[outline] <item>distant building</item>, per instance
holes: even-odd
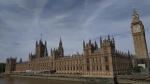
[[[58,48],[51,49],[51,53],[48,57],[47,46],[46,40],[44,44],[42,40],[41,39],[38,43],[36,40],[35,49],[35,54],[29,53],[29,58],[28,62],[22,62],[22,59],[17,63],[15,58],[8,58],[6,61],[6,73],[10,73],[15,72],[13,73],[31,71],[35,72],[39,72],[52,70],[56,70],[56,73],[63,74],[80,74],[85,76],[96,77],[109,77],[111,78],[115,76],[113,75],[123,74],[127,74],[131,73],[132,69],[132,67],[137,65],[137,58],[147,58],[147,51],[145,35],[144,31],[144,27],[142,23],[139,19],[139,17],[134,8],[133,19],[133,20],[131,24],[131,28],[133,37],[136,54],[136,56],[131,55],[130,52],[125,53],[117,50],[115,47],[115,40],[108,35],[107,39],[102,39],[100,36],[100,46],[99,48],[96,42],[92,43],[90,39],[88,43],[85,43],[85,41],[83,41],[83,54],[81,55],[77,53],[72,54],[72,56],[64,56],[64,51],[62,42],[61,37]]]
[[[73,53],[69,55],[71,56],[76,56],[80,55],[79,52],[73,52]]]

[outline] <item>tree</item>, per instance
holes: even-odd
[[[140,66],[136,66],[134,67],[133,68],[133,72],[136,73],[140,73],[142,71],[140,69],[144,67]]]
[[[0,73],[5,72],[5,63],[0,63]]]

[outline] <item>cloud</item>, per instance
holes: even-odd
[[[131,32],[130,24],[132,20],[131,16],[133,11],[132,4],[134,3],[136,4],[136,8],[145,27],[146,36],[148,48],[149,50],[150,43],[149,45],[150,40],[148,37],[150,33],[149,25],[150,15],[149,9],[150,5],[148,0],[142,1],[139,0],[135,1],[123,1],[115,0],[111,1],[103,0],[50,0],[15,0],[11,1],[7,0],[0,0],[0,39],[1,37],[0,46],[0,62],[5,62],[6,58],[11,56],[14,57],[23,58],[23,60],[28,60],[28,54],[32,52],[34,54],[35,45],[35,41],[40,39],[40,34],[43,33],[43,41],[47,40],[49,55],[50,53],[50,48],[58,48],[59,39],[61,36],[63,43],[65,55],[67,55],[78,50],[81,54],[83,51],[82,44],[83,38],[87,43],[90,38],[94,43],[95,39],[99,45],[99,39],[101,35],[104,39],[109,34],[115,38],[116,45],[116,49],[126,52],[129,50],[134,54],[133,42]]]

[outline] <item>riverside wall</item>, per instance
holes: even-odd
[[[77,81],[92,82],[98,82],[104,84],[117,84],[115,83],[114,83],[114,79],[112,78],[107,78],[93,77],[86,77],[82,75],[78,75],[64,74],[5,74],[5,76],[18,77],[23,77],[34,78],[49,79],[60,80],[73,81]]]
[[[138,75],[117,75],[116,78],[117,78],[117,82],[120,84],[150,84],[150,76]]]

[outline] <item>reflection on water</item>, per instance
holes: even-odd
[[[7,77],[3,78],[0,78],[0,84],[94,84],[90,82],[83,82],[73,81],[69,81],[57,80],[45,79],[31,78],[26,78],[12,77]],[[93,83],[96,84],[101,84],[99,83]]]

